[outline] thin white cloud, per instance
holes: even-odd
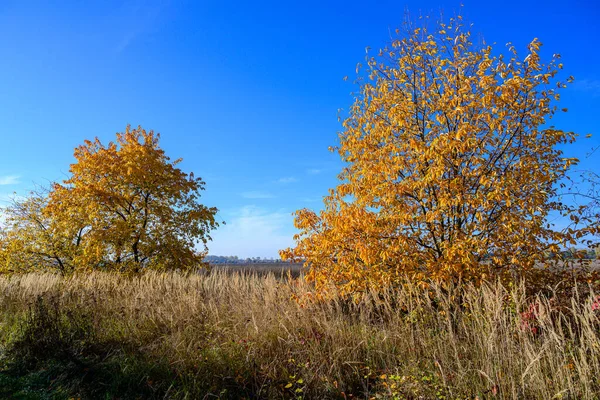
[[[26,200],[28,197],[24,195],[19,194],[15,191],[16,192],[8,192],[0,193],[0,201],[7,201],[9,202],[18,201],[18,202]]]
[[[321,169],[311,168],[313,169],[308,169],[306,172],[311,175],[314,175],[319,174],[323,171]]]
[[[119,53],[125,50],[134,40],[137,36],[138,37],[142,32],[141,28],[140,30],[136,30],[126,33],[116,48],[116,52]]]
[[[580,80],[575,80],[574,84],[574,88],[583,91],[591,93],[594,96],[600,96],[600,80],[596,79],[584,79]]]
[[[125,24],[126,30],[124,30],[118,43],[115,49],[116,53],[121,53],[141,36],[156,30],[159,24],[159,19],[165,8],[168,4],[168,1],[160,0],[128,0],[123,3],[121,7],[117,10],[118,21],[136,20],[136,24]]]
[[[277,180],[278,183],[286,184],[289,183],[297,182],[297,179],[294,177],[284,177]]]
[[[0,194],[0,207],[6,206],[7,205],[11,202],[14,195],[15,194],[1,193]]]
[[[290,212],[276,211],[269,211],[252,205],[248,205],[241,208],[232,213],[230,218],[225,217],[226,225],[221,226],[212,234],[213,240],[209,245],[209,253],[216,255],[236,255],[242,258],[252,257],[271,258],[279,258],[278,251],[293,245],[293,217]]]
[[[0,185],[14,185],[19,183],[19,180],[20,176],[14,175],[11,175],[7,176],[0,176]]]
[[[276,197],[271,194],[271,193],[259,191],[247,191],[247,192],[240,193],[242,197],[248,199],[268,199]]]
[[[303,202],[312,203],[317,202],[322,200],[322,198],[316,197],[304,197],[299,200]]]

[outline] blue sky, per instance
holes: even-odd
[[[278,249],[291,245],[294,232],[291,213],[300,207],[321,208],[321,197],[334,185],[342,162],[326,148],[337,143],[338,110],[351,106],[356,63],[364,60],[365,47],[380,48],[389,40],[389,33],[401,24],[406,8],[413,14],[450,15],[459,10],[461,1],[320,1],[288,2],[238,1],[61,1],[3,0],[0,4],[0,198],[4,202],[10,193],[24,194],[35,185],[66,178],[75,145],[97,136],[106,143],[129,123],[161,132],[163,147],[172,158],[183,157],[182,168],[204,178],[207,183],[203,198],[206,204],[220,208],[219,217],[228,223],[215,231],[209,253],[221,255],[276,257]],[[577,82],[562,93],[561,106],[570,110],[554,119],[556,127],[595,136],[567,149],[568,154],[584,159],[581,168],[595,168],[600,154],[586,160],[585,153],[593,146],[600,146],[597,118],[600,107],[599,5],[595,0],[482,2],[465,0],[462,15],[474,25],[472,30],[500,48],[511,40],[521,52],[534,36],[544,42],[543,55],[561,54],[566,74],[575,76]]]

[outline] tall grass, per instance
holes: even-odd
[[[320,398],[574,398],[591,399],[600,397],[600,316],[592,309],[593,293],[577,291],[560,299],[551,292],[528,298],[523,285],[508,288],[496,283],[477,288],[470,285],[441,286],[433,284],[426,288],[408,284],[400,289],[368,292],[357,302],[334,295],[328,301],[318,301],[306,296],[312,288],[301,280],[242,274],[219,273],[191,275],[149,273],[133,278],[99,272],[65,278],[54,275],[38,274],[0,278],[0,329],[4,374],[11,377],[15,393],[19,389],[14,377],[34,373],[46,391],[85,398]]]

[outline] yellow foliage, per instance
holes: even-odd
[[[72,272],[72,260],[76,253],[76,247],[73,240],[81,233],[77,230],[79,225],[78,220],[61,228],[57,221],[52,220],[44,211],[47,204],[47,197],[43,190],[30,193],[29,197],[23,200],[13,200],[12,205],[3,210],[4,226],[0,233],[0,272],[19,273],[45,269],[58,270],[63,273]]]
[[[17,202],[7,209],[8,227],[3,235],[1,256],[2,270],[9,271],[42,268],[55,268],[64,273],[79,269],[97,269],[136,272],[144,268],[185,270],[201,265],[210,231],[218,226],[215,217],[217,209],[204,206],[198,202],[204,182],[192,174],[187,174],[176,167],[180,160],[172,162],[159,146],[159,135],[140,127],[133,129],[128,125],[124,133],[117,133],[117,140],[105,146],[97,138],[76,148],[74,154],[76,161],[70,168],[71,176],[62,183],[54,183],[47,196],[35,195],[22,202]],[[195,248],[198,243],[204,245],[204,252]]]
[[[373,286],[392,285],[406,276],[419,280],[434,279],[458,279],[478,281],[492,275],[510,277],[527,271],[543,258],[544,251],[556,251],[566,237],[546,226],[548,214],[560,206],[551,201],[555,193],[554,185],[577,160],[561,158],[557,145],[574,141],[575,133],[542,127],[555,112],[551,104],[557,93],[546,83],[555,76],[558,67],[555,59],[544,65],[538,53],[542,43],[533,39],[523,63],[512,46],[507,57],[493,55],[492,46],[476,47],[470,40],[471,33],[456,20],[435,34],[428,34],[426,28],[408,29],[379,53],[383,56],[367,58],[368,74],[339,136],[338,153],[347,166],[340,174],[341,183],[324,199],[324,209],[319,213],[304,209],[295,213],[295,225],[299,230],[295,247],[281,251],[282,258],[300,260],[310,267],[308,277],[320,291],[332,286],[345,293],[359,292]]]

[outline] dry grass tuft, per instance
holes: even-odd
[[[19,364],[29,371],[53,359],[76,367],[93,375],[93,381],[79,376],[78,386],[69,388],[69,394],[92,398],[99,396],[174,398],[206,398],[211,394],[222,398],[396,398],[596,398],[600,397],[600,315],[592,308],[593,297],[576,291],[567,299],[550,293],[529,299],[523,286],[507,288],[497,283],[478,288],[468,285],[445,287],[434,285],[427,289],[408,284],[399,290],[369,292],[357,303],[334,296],[331,300],[318,302],[304,296],[312,288],[300,280],[247,274],[216,273],[186,276],[175,273],[149,273],[133,278],[99,272],[66,278],[42,273],[0,278],[0,333],[7,366]],[[300,303],[292,299],[296,296],[306,299]]]

